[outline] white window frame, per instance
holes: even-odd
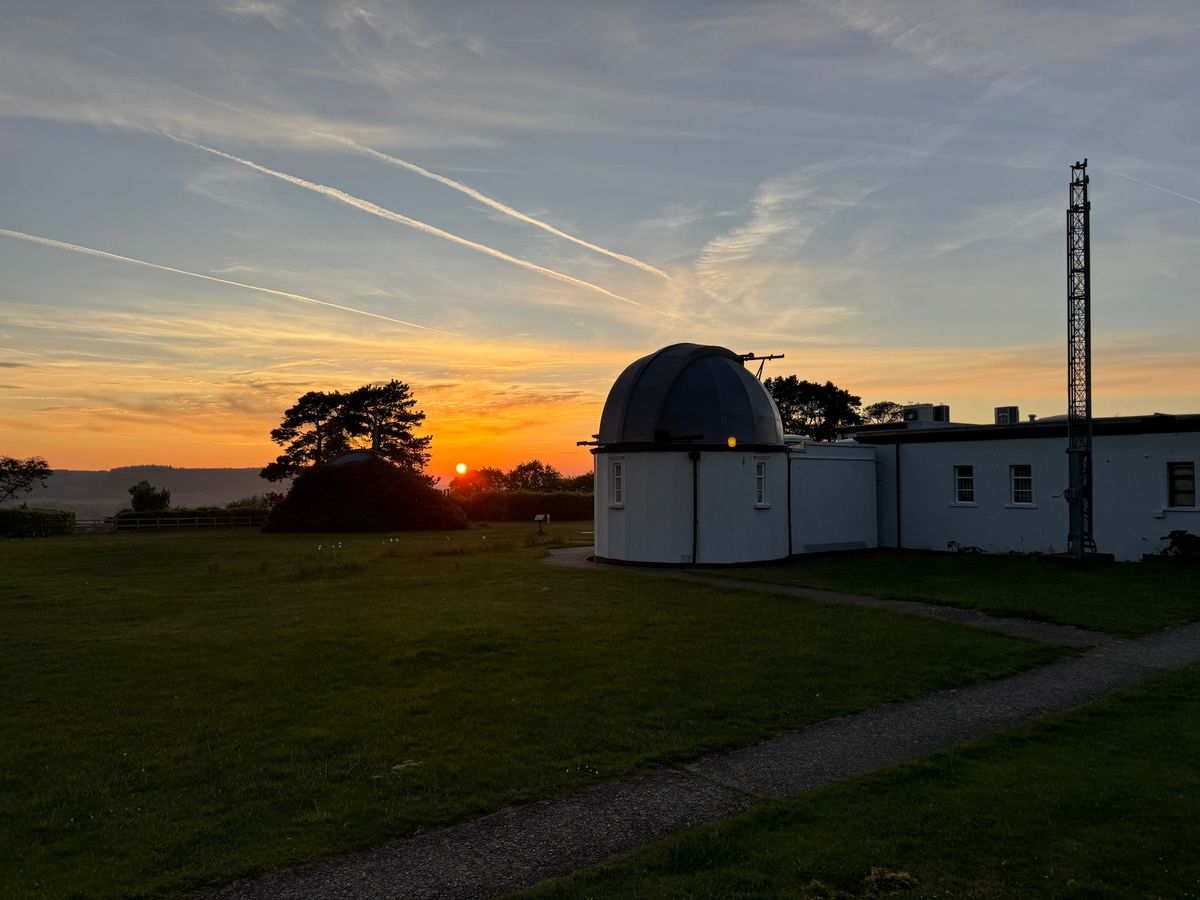
[[[768,457],[755,457],[754,462],[755,494],[755,508],[761,509],[770,507],[768,488]]]
[[[609,459],[609,507],[614,508],[623,508],[625,504],[625,484],[624,457]]]
[[[1009,506],[1016,507],[1029,507],[1036,506],[1036,496],[1035,491],[1034,468],[1032,463],[1015,463],[1009,465]],[[1028,480],[1028,500],[1018,499],[1018,489],[1017,485],[1018,479]],[[1017,470],[1023,468],[1028,470],[1028,475],[1018,475]]]
[[[977,506],[974,468],[974,464],[954,464],[952,468],[953,478],[953,505],[964,506]],[[970,499],[963,499],[964,481],[969,481],[969,485]],[[961,474],[961,470],[968,470],[970,474],[965,476]]]
[[[1196,486],[1196,460],[1169,460],[1167,464],[1167,508],[1172,509],[1190,510],[1197,509],[1195,484]],[[1173,470],[1174,466],[1190,466],[1192,471],[1192,504],[1178,504],[1171,502],[1176,499],[1173,486],[1174,476]]]

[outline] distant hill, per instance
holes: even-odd
[[[141,480],[146,480],[156,487],[171,490],[171,506],[222,506],[231,501],[270,491],[286,490],[286,485],[270,483],[260,478],[258,468],[181,468],[157,465],[137,465],[97,471],[77,470],[56,470],[45,486],[4,505],[13,506],[23,502],[31,506],[72,509],[81,520],[103,518],[129,506],[128,488]]]

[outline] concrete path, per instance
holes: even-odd
[[[917,758],[1017,723],[1075,708],[1168,671],[1200,661],[1200,626],[1198,622],[1135,641],[1098,640],[1087,653],[1010,677],[888,705],[780,735],[753,746],[614,783],[603,784],[562,799],[509,808],[481,819],[351,855],[229,886],[214,895],[221,898],[483,898],[526,887],[637,848],[683,830],[745,812],[759,799],[788,797],[837,780]],[[751,582],[753,590],[771,587]]]

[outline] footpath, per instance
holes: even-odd
[[[1200,623],[1178,627],[1138,640],[1123,640],[1097,632],[923,603],[890,600],[724,578],[673,570],[644,570],[648,573],[736,590],[789,595],[822,602],[880,608],[1083,649],[1080,655],[1004,678],[887,705],[778,735],[758,744],[616,782],[602,784],[564,798],[508,808],[476,820],[352,854],[226,886],[211,896],[227,900],[272,900],[298,898],[485,898],[532,886],[688,829],[745,812],[762,799],[788,797],[843,779],[912,760],[1047,714],[1074,709],[1159,675],[1200,661]],[[552,552],[548,565],[592,568],[587,547]]]

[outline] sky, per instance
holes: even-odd
[[[1091,175],[1095,413],[1200,412],[1200,171],[1193,165],[1200,136],[1200,7],[1194,1],[1088,2],[817,0],[771,3],[384,2],[380,0],[190,0],[179,2],[0,0],[0,455],[41,455],[59,469],[123,465],[261,466],[276,455],[267,434],[299,394],[398,378],[411,385],[434,439],[431,472],[447,479],[456,463],[508,466],[536,457],[572,474],[591,468],[586,450],[611,382],[631,360],[682,340],[785,356],[765,372],[833,382],[868,401],[950,403],[954,420],[990,422],[995,405],[1048,416],[1065,410],[1065,211],[1071,162],[1087,156]]]

